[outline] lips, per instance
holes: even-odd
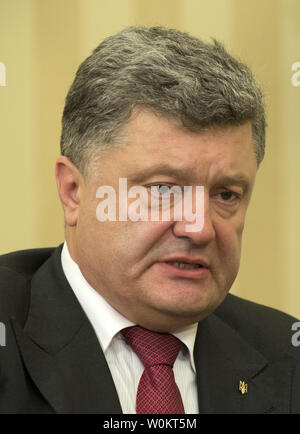
[[[201,264],[195,263],[197,264],[183,262],[171,261],[166,261],[167,264],[174,266],[181,269],[197,269],[203,267]]]
[[[209,265],[208,261],[204,258],[197,257],[197,258],[182,256],[183,257],[167,258],[157,263],[160,267],[161,271],[165,273],[184,278],[195,279],[202,279],[208,275],[209,271]]]
[[[198,268],[203,267],[207,268],[209,267],[209,263],[207,259],[202,257],[197,257],[181,256],[177,256],[175,257],[162,259],[161,262],[163,262],[176,266],[180,265],[180,268],[186,268],[183,266],[187,265],[188,266],[192,266],[189,268]]]

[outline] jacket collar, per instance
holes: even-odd
[[[61,264],[61,245],[36,273],[32,279],[31,294],[31,301],[27,320],[24,329],[13,318],[12,323],[15,330],[17,341],[25,364],[35,384],[54,410],[58,413],[122,413],[116,390],[106,361],[94,331],[68,283],[64,275]]]

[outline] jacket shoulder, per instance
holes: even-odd
[[[34,273],[49,257],[53,252],[55,248],[42,248],[34,249],[22,250],[0,255],[0,268],[1,272],[3,268],[9,269],[17,273],[22,275],[26,278],[31,277]]]
[[[16,316],[22,323],[26,315],[29,306],[30,294],[30,282],[33,275],[37,270],[49,257],[55,248],[42,248],[40,249],[34,249],[17,251],[6,254],[0,256],[0,321],[4,321],[12,316]]]
[[[251,345],[264,355],[270,360],[274,360],[281,356],[287,355],[300,360],[300,348],[295,346],[292,339],[294,333],[293,324],[300,322],[294,317],[276,309],[272,308],[240,298],[234,295],[229,294],[225,300],[215,312],[217,316],[225,322],[247,341]]]

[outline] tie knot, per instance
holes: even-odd
[[[148,367],[160,364],[168,365],[173,367],[174,363],[182,345],[182,343],[179,339],[172,335],[167,333],[162,333],[150,331],[139,326],[134,326],[123,329],[122,333],[126,341],[136,353],[142,362],[144,367]]]

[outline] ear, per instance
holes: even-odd
[[[62,205],[64,212],[65,221],[66,225],[71,226],[76,226],[79,212],[80,194],[80,189],[83,182],[83,178],[81,174],[74,164],[65,156],[61,156],[56,160],[55,172],[56,180],[57,184],[58,192]]]

